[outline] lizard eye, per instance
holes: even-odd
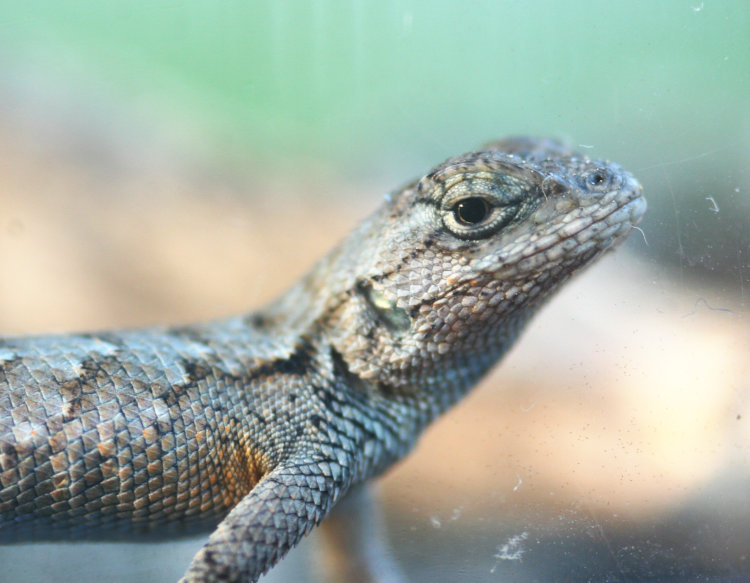
[[[459,180],[446,191],[441,202],[439,209],[444,227],[454,236],[460,239],[477,240],[492,236],[513,220],[521,208],[525,193],[511,177],[494,175],[486,176],[478,173]]]
[[[453,202],[444,210],[443,219],[444,226],[455,236],[461,239],[470,239],[477,240],[492,236],[511,221],[518,211],[520,205],[516,203],[504,204],[494,198],[487,196],[466,196],[459,198]]]
[[[489,203],[485,199],[478,197],[469,197],[458,201],[454,204],[452,210],[455,220],[460,224],[468,226],[480,223],[487,219],[491,210]]]

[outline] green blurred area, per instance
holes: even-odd
[[[304,173],[311,166],[328,168],[340,175],[375,178],[393,186],[444,158],[508,134],[538,134],[561,137],[595,155],[619,160],[645,183],[652,210],[647,221],[654,248],[684,269],[699,265],[747,278],[748,265],[724,260],[728,251],[748,243],[744,227],[731,222],[738,214],[748,219],[750,137],[750,3],[727,1],[511,2],[507,1],[431,2],[427,0],[214,2],[205,0],[160,2],[67,1],[5,2],[0,12],[0,92],[11,88],[18,101],[30,96],[59,118],[93,117],[100,126],[127,127],[140,124],[151,132],[135,138],[145,150],[151,137],[163,139],[182,156],[228,172]],[[710,196],[724,215],[717,217]],[[694,246],[695,239],[712,243]]]
[[[230,156],[305,156],[347,162],[386,148],[421,151],[419,157],[453,153],[457,147],[470,148],[480,141],[511,133],[551,133],[606,147],[612,156],[626,152],[680,156],[726,147],[738,136],[738,118],[746,120],[750,80],[750,4],[737,2],[502,2],[356,1],[157,2],[138,0],[127,2],[78,1],[4,2],[0,24],[2,62],[37,77],[77,87],[91,99],[113,99],[166,126],[182,126],[181,132]]]

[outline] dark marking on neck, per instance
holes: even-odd
[[[245,323],[254,328],[260,330],[266,329],[270,327],[271,321],[269,317],[261,313],[257,312],[253,312],[245,317]]]
[[[259,380],[278,375],[289,375],[300,378],[305,378],[316,369],[315,356],[315,349],[307,338],[302,337],[288,356],[267,361],[257,366],[249,366],[238,374],[230,373],[222,367],[222,363],[200,358],[181,359],[181,364],[190,383],[197,383],[203,380],[221,379],[229,385],[238,383],[246,387]]]
[[[399,393],[391,386],[383,382],[367,380],[352,372],[343,356],[334,346],[329,346],[329,352],[333,367],[333,371],[336,379],[343,382],[346,386],[351,388],[361,394],[378,394],[388,396],[392,396]],[[332,398],[336,395],[331,395],[327,398]]]
[[[343,356],[334,346],[330,346],[329,351],[335,377],[343,382],[348,386],[358,391],[365,392],[371,392],[373,389],[373,385],[359,376],[352,372]]]

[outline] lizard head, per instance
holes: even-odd
[[[418,181],[389,196],[388,203],[353,235],[367,255],[359,256],[349,280],[348,299],[337,311],[338,331],[331,340],[354,375],[397,390],[464,391],[492,366],[513,343],[523,326],[548,296],[581,268],[624,239],[646,210],[640,184],[616,163],[590,159],[549,140],[513,139],[494,143],[481,150],[447,160]]]
[[[490,144],[481,150],[448,159],[420,179],[387,197],[387,202],[319,263],[311,273],[264,313],[264,320],[296,335],[319,339],[329,347],[338,372],[362,388],[395,394],[420,394],[430,392],[440,407],[447,406],[472,386],[511,346],[528,320],[552,293],[575,273],[624,239],[647,209],[641,187],[632,175],[614,163],[589,158],[550,140],[516,138]]]

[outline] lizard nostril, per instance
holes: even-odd
[[[582,177],[584,186],[588,189],[599,192],[609,189],[612,185],[614,178],[611,172],[604,168],[598,168],[587,173]]]

